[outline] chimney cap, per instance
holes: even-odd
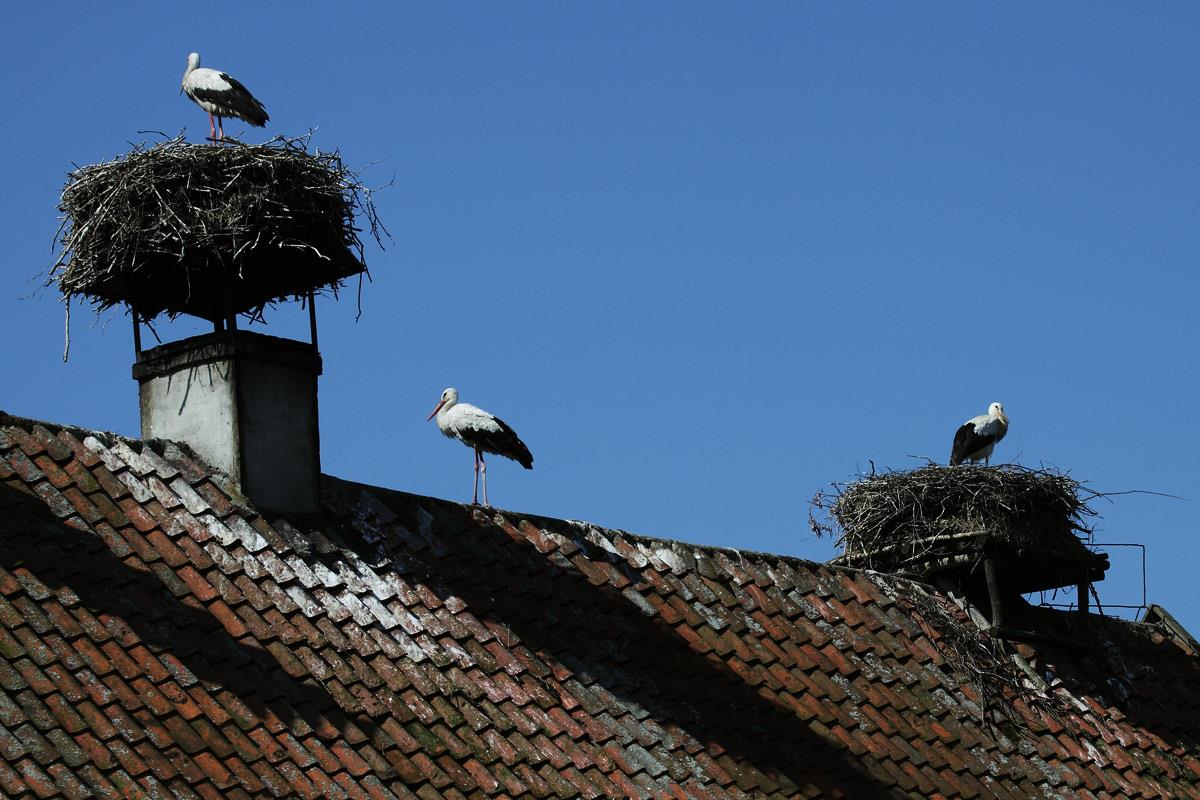
[[[179,341],[169,342],[141,352],[139,360],[132,365],[132,376],[141,383],[160,377],[168,376],[181,370],[238,358],[262,361],[297,368],[318,376],[322,373],[322,359],[315,346],[310,343],[243,330],[226,330],[190,337]]]

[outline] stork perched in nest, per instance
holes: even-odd
[[[457,389],[447,387],[442,394],[440,401],[428,417],[427,421],[437,417],[437,426],[445,436],[457,439],[474,450],[475,458],[474,471],[475,477],[473,505],[478,505],[478,492],[481,473],[483,477],[484,506],[488,506],[486,479],[486,467],[483,456],[484,452],[497,454],[518,462],[526,469],[532,469],[533,456],[511,427],[495,416],[468,403],[459,403]]]
[[[215,69],[200,67],[200,54],[193,52],[188,55],[187,66],[181,84],[181,91],[208,113],[210,124],[210,136],[214,139],[224,139],[222,118],[233,117],[244,120],[253,126],[264,127],[269,117],[262,103],[252,95],[244,85],[226,73]],[[215,127],[213,120],[214,114],[217,118]]]
[[[955,434],[950,459],[951,466],[959,465],[964,461],[971,462],[984,461],[987,465],[995,445],[1005,437],[1009,426],[1009,421],[1000,402],[994,402],[989,406],[988,413],[971,418],[961,425]]]

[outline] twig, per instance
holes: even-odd
[[[70,311],[71,295],[64,296],[65,310],[65,341],[63,357],[63,362],[66,363],[69,357],[70,341]]]

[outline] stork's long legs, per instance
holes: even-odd
[[[479,477],[481,457],[478,449],[473,448],[474,458],[474,475],[473,498],[472,505],[478,505],[478,499]],[[486,489],[485,491],[485,498],[486,496]]]
[[[479,459],[480,471],[482,475],[484,506],[490,509],[490,504],[488,500],[486,480],[486,464],[482,452],[479,452]]]
[[[216,127],[214,123],[214,119],[211,112],[207,112],[210,123],[210,138],[215,139],[216,137]]]
[[[480,480],[480,476],[482,476],[484,503],[484,507],[490,507],[488,500],[486,482],[486,464],[484,460],[483,453],[477,448],[473,448],[474,454],[474,477],[473,500],[472,505],[478,506],[478,497]]]

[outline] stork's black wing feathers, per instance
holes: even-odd
[[[470,431],[470,439],[467,443],[483,451],[503,456],[520,463],[525,469],[532,469],[533,457],[526,445],[522,442],[513,429],[500,419],[493,417],[499,428],[498,432],[478,429]]]
[[[975,424],[971,422],[966,422],[957,431],[954,438],[950,460],[950,465],[957,465],[970,456],[994,441],[996,437],[989,435],[981,435],[977,433]]]
[[[197,99],[206,101],[227,109],[228,113],[221,116],[234,116],[243,120],[254,126],[263,127],[269,120],[269,116],[261,102],[251,94],[249,90],[236,79],[226,73],[220,72],[221,78],[228,83],[230,88],[222,91],[202,88],[193,90],[191,94]]]

